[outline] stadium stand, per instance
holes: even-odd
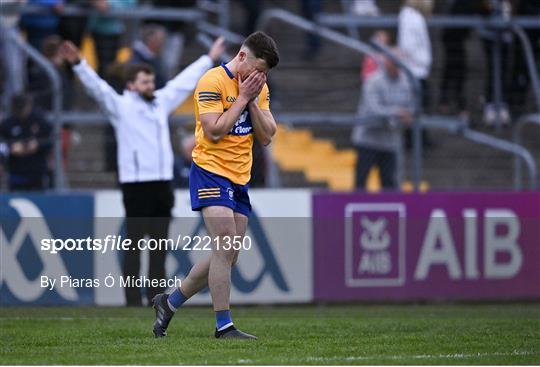
[[[273,72],[271,78],[273,110],[277,113],[281,111],[310,112],[355,113],[360,96],[360,75],[361,57],[356,53],[323,40],[317,54],[310,60],[303,59],[302,50],[305,43],[304,33],[294,28],[276,23],[266,29],[278,42],[283,57],[279,68]],[[356,158],[351,150],[350,135],[351,126],[331,126],[327,124],[303,124],[302,130],[281,129],[275,141],[272,153],[280,170],[282,187],[327,187],[334,190],[349,190],[353,188],[353,166]],[[512,170],[512,155],[477,145],[443,132],[434,132],[431,137],[434,146],[424,151],[423,188],[451,189],[464,187],[502,189],[513,187],[513,176],[505,173]],[[78,125],[75,129],[81,137],[79,144],[73,146],[68,157],[67,173],[70,188],[98,188],[115,187],[115,173],[106,172],[103,164],[104,152],[96,147],[104,146],[106,137],[104,125]],[[481,97],[486,73],[483,61],[485,57],[478,37],[474,35],[465,43],[468,55],[466,93],[471,125],[474,129],[511,141],[513,134],[508,130],[493,130],[479,125],[482,111]],[[430,30],[433,41],[434,62],[429,81],[432,93],[431,103],[427,112],[437,112],[442,74],[443,62],[440,28]],[[540,133],[535,126],[525,130],[523,144],[538,161],[540,156],[540,148],[537,143]],[[196,42],[187,42],[182,62],[184,66],[205,48]],[[86,36],[83,42],[82,51],[92,66],[96,66],[95,46],[91,37]],[[76,109],[96,112],[94,104],[80,92],[77,96]],[[399,9],[399,2],[381,1],[378,5],[382,14],[396,14]],[[242,17],[230,17],[229,29],[234,32],[242,32],[244,25]],[[326,2],[323,15],[343,12],[340,2]],[[121,62],[129,59],[130,53],[129,43],[125,39],[116,59]],[[380,186],[376,168],[370,175],[368,191],[377,190]],[[284,2],[279,4],[283,9],[300,14],[299,4],[295,2]],[[192,103],[191,99],[178,109],[177,114],[192,113]],[[358,30],[359,39],[368,39],[373,30],[367,28]],[[408,189],[410,176],[406,171],[402,181],[402,189]],[[403,158],[406,163],[405,168],[410,167],[411,151],[405,151]],[[230,14],[243,12],[235,2],[231,2]],[[307,161],[299,152],[314,151],[312,158]],[[439,5],[434,11],[440,13],[444,10]],[[186,132],[193,124],[187,124]],[[395,36],[395,29],[389,32]],[[294,143],[302,147],[295,148]]]

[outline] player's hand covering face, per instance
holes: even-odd
[[[268,74],[269,70],[268,66],[265,60],[257,58],[250,54],[248,50],[247,52],[241,50],[240,54],[240,58],[238,66],[238,77],[241,77],[245,81],[253,73],[257,71],[264,73],[266,75]]]
[[[266,82],[266,74],[260,71],[256,70],[249,75],[246,80],[243,80],[239,73],[238,77],[239,89],[239,94],[244,96],[250,101],[255,99],[261,92]]]

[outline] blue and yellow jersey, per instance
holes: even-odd
[[[192,153],[193,161],[200,167],[208,171],[227,178],[235,184],[246,185],[249,181],[252,162],[253,129],[248,108],[244,110],[229,132],[219,142],[214,143],[205,136],[201,125],[200,116],[206,113],[222,113],[228,110],[239,95],[238,82],[223,63],[221,66],[209,70],[199,81],[194,95],[196,120],[196,145]],[[265,84],[258,98],[259,108],[263,110],[269,110],[269,87]]]

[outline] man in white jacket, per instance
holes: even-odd
[[[429,99],[428,78],[431,70],[432,60],[432,48],[428,29],[426,19],[432,12],[434,4],[432,0],[405,0],[398,18],[398,47],[403,57],[403,61],[409,68],[414,76],[420,81],[421,85],[422,93],[420,97],[423,108],[427,109],[429,105]],[[411,129],[405,129],[405,144],[407,148],[411,148],[413,143]],[[433,144],[428,136],[427,132],[424,130],[422,134],[423,144],[426,148]]]
[[[140,255],[137,241],[146,235],[156,239],[168,237],[168,230],[174,198],[171,182],[173,177],[173,155],[168,124],[168,117],[182,102],[192,94],[200,77],[218,61],[225,48],[223,38],[218,38],[207,55],[202,56],[165,85],[162,89],[155,91],[155,74],[150,66],[143,64],[129,65],[126,74],[126,88],[121,95],[97,75],[82,57],[76,46],[70,42],[64,42],[60,49],[61,56],[73,66],[73,70],[84,86],[88,94],[93,97],[113,125],[118,145],[118,156],[119,178],[127,220],[126,225],[127,236],[132,240],[132,248],[124,253],[123,273],[124,277],[138,277],[140,269]],[[164,267],[166,250],[151,251],[148,279],[160,280],[165,278]],[[137,306],[142,304],[140,288],[125,287],[126,305]],[[164,291],[159,287],[149,287],[146,292],[146,296],[149,301],[157,294]]]
[[[430,73],[432,61],[432,51],[430,38],[425,17],[432,13],[433,3],[431,0],[406,0],[400,12],[398,20],[398,47],[403,56],[403,61],[410,69],[415,77],[419,79],[422,83],[424,108],[427,100],[427,80]]]

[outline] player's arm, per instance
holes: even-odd
[[[270,143],[277,130],[277,126],[274,118],[269,108],[269,99],[268,88],[264,82],[263,84],[262,93],[259,94],[259,98],[251,101],[248,105],[255,136],[265,146]],[[266,81],[266,77],[264,77],[264,81]]]
[[[74,71],[90,96],[92,96],[102,109],[109,115],[117,115],[117,100],[119,96],[111,86],[97,75],[95,71],[87,64],[85,60],[81,58],[78,48],[71,41],[66,41],[61,44],[59,52],[62,58],[72,66]]]
[[[217,112],[201,113],[200,118],[201,124],[206,137],[210,140],[215,143],[219,142],[232,128],[250,101],[256,98],[261,88],[260,84],[262,80],[261,76],[257,73],[253,73],[243,82],[239,79],[239,94],[237,99],[226,112]]]

